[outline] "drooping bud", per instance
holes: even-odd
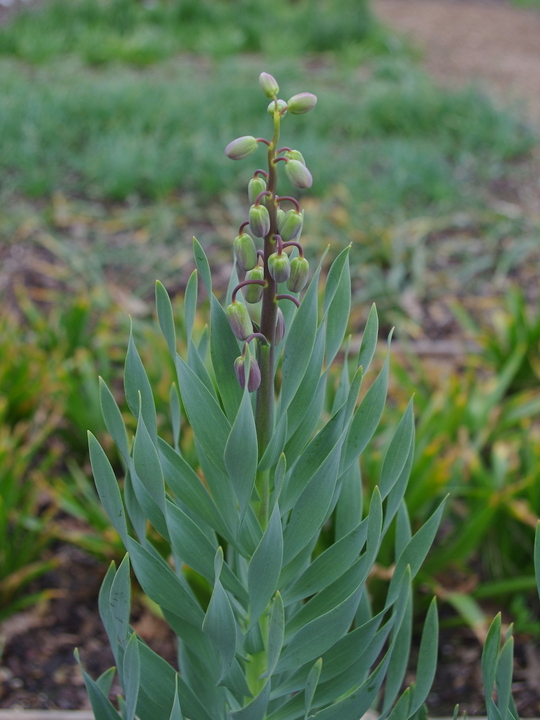
[[[258,284],[251,284],[243,287],[245,301],[253,304],[259,302],[262,297],[263,290],[263,286]],[[246,273],[245,280],[264,280],[264,270],[262,267],[258,266]]]
[[[235,336],[240,340],[245,340],[253,331],[253,325],[247,309],[241,302],[235,301],[227,307],[226,312],[231,328]]]
[[[235,160],[239,160],[249,156],[257,150],[258,143],[255,137],[251,136],[243,136],[234,140],[228,144],[225,150],[225,154],[231,159]]]
[[[269,98],[273,98],[277,95],[279,91],[279,87],[277,82],[273,76],[268,73],[264,72],[259,75],[259,82],[260,86],[265,94]]]
[[[275,281],[279,283],[284,282],[289,278],[290,272],[290,265],[288,256],[283,252],[280,256],[277,252],[270,255],[268,259],[268,267],[270,274]]]
[[[258,259],[256,246],[251,236],[246,233],[242,233],[235,238],[233,242],[233,246],[236,260],[241,269],[245,271],[253,269],[257,264]]]
[[[285,171],[289,179],[295,187],[303,189],[311,187],[313,182],[311,174],[307,167],[298,160],[290,160],[286,162]]]
[[[278,306],[277,313],[275,333],[275,343],[279,344],[284,337],[285,333],[285,321],[284,316],[282,310]]]
[[[281,99],[277,99],[277,108],[279,113],[283,116],[285,116],[287,111],[287,103]],[[276,108],[275,100],[269,103],[267,110],[269,114],[273,116]]]
[[[308,92],[304,92],[293,96],[288,101],[287,105],[291,114],[303,114],[308,112],[314,108],[317,103],[317,97],[313,94]]]
[[[287,281],[287,288],[292,292],[300,292],[306,285],[309,275],[309,264],[305,257],[295,257],[290,262],[290,275]]]
[[[284,217],[285,217],[285,211],[278,207],[277,212],[277,217],[278,227],[281,222],[282,222]]]
[[[248,197],[251,204],[253,204],[259,194],[267,189],[266,183],[263,177],[257,176],[251,178],[248,184]],[[264,202],[264,198],[262,198],[262,202]]]
[[[261,382],[261,372],[257,362],[254,358],[250,358],[250,365],[248,383],[248,391],[253,392],[257,390]],[[234,369],[240,386],[244,389],[246,384],[245,369],[245,358],[241,356],[234,361]]]
[[[303,225],[303,213],[299,213],[296,209],[291,209],[285,214],[281,220],[278,220],[278,227],[279,233],[283,241],[288,242],[298,236],[302,229]]]
[[[290,160],[296,160],[300,161],[303,165],[306,165],[304,158],[301,152],[293,149],[294,150],[286,151],[283,156]]]
[[[250,208],[249,213],[249,224],[251,230],[256,237],[264,237],[270,232],[270,219],[268,211],[265,206],[252,204]]]

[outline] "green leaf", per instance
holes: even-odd
[[[250,396],[246,385],[242,401],[225,446],[224,455],[224,463],[238,501],[240,509],[240,517],[243,517],[252,495],[257,471],[258,455],[257,434]]]
[[[193,371],[201,381],[212,396],[217,400],[217,396],[215,388],[211,378],[198,350],[193,341],[189,339],[188,344],[188,353],[187,364]]]
[[[132,633],[125,649],[123,665],[123,687],[126,700],[126,720],[134,720],[140,683],[140,669],[139,646],[136,633]]]
[[[220,656],[222,669],[220,683],[228,673],[235,658],[237,633],[235,617],[226,593],[223,588],[219,579],[223,558],[223,551],[219,547],[216,556],[215,571],[216,579],[213,591],[202,626],[203,631],[211,638]]]
[[[176,333],[172,305],[166,289],[160,281],[156,281],[155,289],[157,314],[161,330],[165,338],[171,355],[174,361],[176,354]]]
[[[175,679],[175,692],[173,704],[170,715],[169,720],[184,720],[182,715],[180,703],[179,699],[178,686],[178,674]]]
[[[438,636],[439,630],[436,599],[433,598],[427,614],[423,629],[417,665],[416,680],[410,711],[411,715],[421,707],[427,698],[432,686],[437,666],[438,642]]]
[[[110,615],[115,633],[115,637],[122,647],[125,647],[128,637],[129,630],[130,608],[131,591],[130,586],[130,565],[128,553],[126,554],[114,576],[110,588],[108,601],[110,609]]]
[[[413,435],[407,459],[401,473],[388,495],[383,530],[383,534],[386,532],[393,520],[403,500],[410,476],[413,464],[415,451],[414,430],[413,428]]]
[[[188,515],[172,502],[166,501],[166,516],[173,550],[178,557],[191,568],[211,582],[214,583],[214,558],[217,548],[217,542],[214,538],[210,539]]]
[[[314,696],[319,680],[321,672],[323,660],[320,657],[314,664],[307,678],[305,689],[305,709],[304,720],[306,720],[310,711]]]
[[[251,559],[248,570],[248,591],[250,602],[250,627],[257,622],[269,603],[276,590],[282,565],[283,551],[283,534],[279,506],[276,502],[267,527],[257,548]]]
[[[194,257],[198,271],[204,284],[208,297],[211,297],[212,293],[212,281],[210,269],[207,257],[201,245],[195,237],[193,237],[193,247]]]
[[[411,688],[407,688],[401,696],[396,704],[388,716],[386,720],[406,720],[411,717],[409,710],[410,698],[411,692]]]
[[[204,614],[196,601],[186,589],[165,561],[155,554],[151,553],[130,537],[128,543],[128,549],[133,567],[138,580],[145,593],[161,607],[168,610],[199,628],[204,618]]]
[[[513,673],[514,637],[509,637],[504,644],[499,657],[496,676],[497,698],[497,705],[501,716],[501,720],[506,720],[509,714],[509,710],[511,699],[511,690]]]
[[[100,376],[99,382],[101,411],[108,431],[118,448],[126,464],[129,458],[129,449],[126,430],[120,410],[111,392],[102,378]]]
[[[198,273],[195,268],[190,276],[184,294],[184,317],[186,336],[188,340],[192,338],[194,324],[197,306],[198,292]]]
[[[179,388],[187,415],[195,436],[206,454],[218,467],[224,469],[223,454],[230,431],[230,424],[215,399],[202,382],[181,357],[177,355],[176,364],[179,382]]]
[[[278,590],[273,602],[270,618],[268,634],[268,642],[267,657],[268,667],[264,677],[272,677],[282,649],[284,637],[285,618],[283,602],[280,594]]]
[[[78,650],[75,650],[75,658],[81,669],[94,715],[96,720],[119,720],[120,717],[111,703],[94,680],[86,673],[81,664]]]
[[[338,480],[338,486],[341,482],[341,488],[339,498],[336,506],[335,525],[335,540],[338,541],[346,535],[357,526],[362,517],[363,507],[363,497],[361,473],[359,463],[353,463]]]
[[[131,473],[128,466],[124,483],[124,499],[126,510],[134,530],[141,543],[144,545],[146,544],[147,517],[136,495],[134,487]],[[130,465],[132,463],[130,457]]]
[[[341,282],[343,273],[348,272],[349,256],[351,245],[349,245],[340,252],[333,262],[328,272],[325,283],[325,288],[323,310],[323,315],[326,316],[333,301],[335,296],[339,291],[339,287]]]
[[[540,598],[540,522],[539,520],[536,526],[534,546],[534,563],[536,580],[538,593]]]
[[[92,433],[88,432],[89,450],[92,470],[94,477],[98,494],[102,504],[112,524],[119,534],[124,544],[127,545],[128,534],[124,508],[117,480],[111,465],[104,451],[98,441]]]
[[[96,681],[96,683],[99,688],[106,697],[109,695],[116,672],[116,667],[112,667],[102,673]]]
[[[136,349],[133,338],[133,328],[131,327],[125,364],[124,381],[125,397],[130,410],[136,419],[141,412],[144,419],[145,424],[153,442],[156,442],[157,432],[157,428],[156,413],[152,390],[145,370],[139,355]]]
[[[257,696],[246,706],[235,712],[231,713],[231,718],[234,720],[263,720],[265,717],[270,693],[271,683],[267,681]]]
[[[379,325],[377,311],[374,303],[370,310],[364,331],[357,361],[357,366],[362,366],[365,374],[370,365],[376,349],[377,345]]]
[[[243,393],[242,389],[239,384],[234,369],[234,362],[240,354],[238,343],[230,327],[225,311],[216,298],[212,295],[211,302],[211,321],[210,352],[218,390],[226,414],[231,422],[236,417]]]
[[[344,250],[347,254],[346,258],[335,293],[327,312],[326,321],[326,362],[327,366],[331,365],[343,342],[348,325],[351,303],[351,284],[348,254],[350,247]]]
[[[180,397],[177,386],[173,381],[171,387],[169,400],[171,412],[171,420],[173,435],[174,446],[177,452],[179,452],[179,447],[181,428],[181,410]],[[158,442],[159,444],[159,437]]]
[[[137,428],[133,446],[133,463],[137,477],[141,480],[147,491],[162,513],[165,511],[165,491],[164,480],[160,462],[156,447],[152,441],[147,429],[141,412],[139,416]]]
[[[321,325],[318,329],[309,365],[295,395],[289,406],[287,411],[288,423],[288,437],[290,438],[306,420],[312,419],[312,409],[314,398],[320,392],[322,368],[324,358],[325,340],[324,327]],[[324,374],[324,386],[326,381],[327,373]],[[320,417],[317,413],[316,420]]]
[[[278,424],[273,433],[262,457],[258,465],[258,470],[263,471],[272,468],[278,461],[283,451],[287,437],[287,415],[284,414]]]
[[[390,443],[383,462],[380,480],[380,489],[383,500],[387,497],[395,484],[400,477],[405,466],[410,453],[411,444],[414,436],[414,426],[413,403],[411,399]]]
[[[113,619],[109,600],[111,587],[116,571],[114,562],[111,561],[99,591],[98,601],[99,615],[107,633],[113,654],[116,659],[118,648],[118,640],[116,634],[116,627]]]
[[[288,415],[288,431],[290,438],[285,447],[284,451],[290,465],[292,466],[306,447],[319,423],[325,401],[328,372],[325,372],[319,380],[318,384],[307,405],[304,409],[303,419],[295,432],[291,435]]]
[[[285,412],[292,400],[310,363],[317,330],[317,289],[320,270],[318,270],[313,277],[295,316],[285,343],[282,368],[282,384],[278,416]]]

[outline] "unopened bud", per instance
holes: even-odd
[[[303,257],[295,257],[290,262],[290,275],[287,281],[287,288],[292,292],[300,292],[306,285],[309,275],[309,262]]]
[[[293,149],[294,150],[287,151],[285,152],[284,157],[285,157],[290,160],[296,160],[300,161],[303,165],[306,165],[304,158],[301,152]]]
[[[255,204],[250,207],[249,214],[249,224],[251,230],[256,237],[264,237],[270,232],[270,219],[268,211],[264,206]]]
[[[285,217],[285,211],[284,211],[280,208],[278,208],[277,211],[277,219],[278,227],[281,222],[282,222],[284,217]]]
[[[268,73],[264,72],[259,75],[259,83],[261,88],[268,98],[273,98],[277,95],[279,91],[279,87],[277,82],[273,76]]]
[[[242,233],[234,239],[233,246],[236,260],[241,269],[245,271],[251,270],[257,265],[258,259],[256,246],[251,236],[246,233]]]
[[[284,316],[282,310],[278,306],[277,313],[275,333],[275,343],[278,344],[283,340],[285,333],[285,321]]]
[[[303,213],[299,213],[296,209],[291,209],[285,214],[281,220],[278,220],[278,227],[279,233],[283,241],[288,242],[298,236],[302,229],[303,225]]]
[[[277,107],[279,113],[283,116],[286,114],[287,108],[287,103],[281,99],[277,99]],[[269,103],[267,110],[270,115],[274,115],[276,107],[276,102],[274,101]]]
[[[257,390],[261,382],[261,372],[257,361],[251,357],[250,362],[249,376],[248,383],[248,391],[253,392]],[[244,389],[246,384],[245,369],[245,358],[241,356],[234,361],[234,369],[240,386]]]
[[[258,284],[250,284],[243,287],[245,301],[253,304],[260,301],[263,291],[263,286]],[[258,266],[246,273],[245,280],[264,280],[264,270],[262,267]]]
[[[317,98],[314,94],[307,92],[303,92],[290,98],[287,103],[289,111],[293,114],[303,114],[308,112],[314,108],[317,103]]]
[[[286,162],[285,171],[292,184],[301,189],[310,188],[313,182],[311,174],[307,167],[298,160],[290,160]]]
[[[267,189],[266,183],[264,179],[260,176],[256,176],[251,178],[248,184],[248,197],[251,204],[253,204],[259,194]],[[261,201],[264,202],[264,196]]]
[[[251,136],[243,136],[234,140],[228,144],[225,150],[225,154],[231,159],[235,160],[239,160],[249,156],[257,150],[258,143],[255,137]]]
[[[290,265],[288,256],[284,253],[280,255],[276,252],[271,255],[268,259],[268,267],[270,274],[275,281],[279,283],[284,282],[289,278],[290,272]]]
[[[247,309],[241,302],[235,301],[227,307],[226,312],[231,328],[235,336],[240,340],[245,340],[253,331],[253,325]]]

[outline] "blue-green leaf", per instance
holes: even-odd
[[[123,648],[127,641],[129,629],[130,607],[131,590],[130,589],[130,565],[128,553],[126,554],[114,576],[110,586],[109,597],[110,616],[112,621],[117,642],[118,641]]]
[[[172,426],[174,447],[177,452],[180,452],[179,447],[181,428],[181,410],[180,397],[177,386],[173,381],[171,387],[169,401],[171,412],[171,422]]]
[[[411,399],[390,443],[383,462],[380,480],[380,489],[383,500],[387,497],[400,476],[405,466],[410,453],[411,444],[414,436],[414,426],[413,403]]]
[[[116,667],[111,667],[100,675],[96,681],[96,684],[106,697],[109,695],[116,672]]]
[[[186,333],[186,337],[188,340],[192,338],[194,322],[196,313],[198,292],[198,273],[195,268],[190,276],[184,294],[184,318]]]
[[[342,344],[346,332],[349,319],[351,300],[351,281],[350,277],[348,253],[349,247],[344,250],[347,254],[335,293],[327,312],[326,319],[326,364],[330,365],[333,361]]]
[[[156,281],[155,289],[156,299],[156,305],[159,323],[161,329],[166,341],[171,355],[174,361],[176,354],[176,335],[172,305],[166,289],[160,281]]]
[[[323,310],[323,315],[326,316],[337,292],[338,292],[343,273],[348,271],[348,261],[351,245],[349,245],[340,252],[333,262],[330,268],[325,281],[325,288]]]
[[[122,539],[125,546],[127,543],[128,534],[124,508],[117,480],[112,467],[104,451],[98,441],[92,433],[88,432],[89,450],[92,469],[98,494],[108,516],[110,520]]]
[[[410,650],[412,633],[412,597],[410,593],[403,622],[395,628],[389,651],[389,658],[388,673],[385,686],[383,713],[390,709],[394,702],[402,685],[405,675],[410,654]]]
[[[225,311],[216,298],[212,295],[211,302],[211,325],[210,350],[217,387],[226,414],[231,422],[236,417],[243,393],[235,374],[234,363],[240,353],[238,343],[230,327]]]
[[[98,601],[99,614],[106,631],[114,657],[117,658],[118,642],[115,623],[112,616],[110,601],[110,592],[116,571],[114,562],[111,561],[103,581],[99,592]]]
[[[438,634],[439,632],[436,599],[434,598],[431,603],[426,618],[422,634],[418,659],[416,677],[416,683],[414,689],[410,711],[411,715],[419,709],[425,701],[432,686],[437,666],[438,640]]]
[[[248,590],[250,602],[250,626],[257,622],[269,603],[276,590],[282,565],[283,551],[283,536],[279,506],[276,502],[267,527],[260,542],[251,559],[248,570]]]
[[[173,704],[170,715],[169,720],[184,720],[182,715],[179,697],[178,688],[178,674],[175,679],[175,692]]]
[[[202,626],[203,631],[211,638],[220,656],[222,668],[220,682],[228,673],[235,658],[237,638],[237,633],[235,617],[228,597],[219,579],[223,558],[223,551],[219,547],[216,554],[215,569],[216,580],[213,591]]]
[[[270,619],[268,634],[268,648],[267,652],[268,666],[267,671],[264,676],[267,677],[272,677],[280,655],[283,645],[284,636],[285,618],[283,602],[280,593],[278,591],[273,602]]]
[[[156,413],[152,389],[140,357],[136,349],[133,338],[133,331],[131,326],[125,365],[124,378],[125,397],[131,413],[137,418],[141,412],[147,428],[153,442],[156,442],[157,432],[157,428]]]
[[[484,691],[486,698],[491,698],[495,682],[497,663],[501,639],[501,613],[498,613],[492,622],[488,631],[482,654],[482,671]]]
[[[363,494],[360,467],[360,463],[353,463],[338,480],[338,486],[341,481],[341,488],[339,498],[336,506],[335,525],[335,537],[336,541],[343,537],[358,525],[362,517],[363,507]]]
[[[379,327],[377,311],[374,303],[371,307],[363,334],[357,362],[357,366],[361,366],[364,370],[365,375],[370,365],[377,346],[378,334]]]
[[[119,720],[120,717],[111,703],[94,680],[89,676],[83,668],[80,661],[78,650],[75,650],[75,658],[81,669],[88,694],[96,720]]]
[[[287,415],[283,414],[272,435],[258,466],[259,471],[263,471],[273,467],[278,461],[283,451],[287,437]]]
[[[231,713],[231,718],[234,720],[263,720],[265,717],[270,693],[271,685],[270,681],[267,681],[257,696],[247,705],[235,712]]]
[[[108,431],[118,448],[125,462],[128,463],[129,453],[129,449],[125,425],[119,408],[111,392],[102,378],[99,378],[100,397],[101,411]]]
[[[305,709],[304,720],[306,720],[311,709],[313,699],[319,680],[321,672],[323,660],[320,657],[314,664],[308,676],[305,688]]]
[[[139,414],[137,429],[134,441],[133,450],[133,462],[136,473],[148,492],[163,514],[165,510],[165,491],[163,474],[156,448],[147,430],[142,414]]]
[[[123,664],[123,687],[126,700],[126,720],[134,720],[140,683],[140,668],[139,645],[136,633],[132,633],[125,649]]]
[[[534,563],[537,586],[539,596],[540,598],[540,521],[538,521],[536,527],[534,546]]]
[[[224,463],[240,507],[240,517],[243,517],[250,500],[254,485],[257,471],[258,455],[257,434],[250,396],[246,386],[241,404],[227,441],[224,452]]]
[[[212,293],[212,281],[210,269],[207,257],[201,245],[195,237],[193,237],[193,248],[194,256],[197,268],[205,287],[208,297],[211,297]]]

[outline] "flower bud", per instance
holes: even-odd
[[[286,114],[287,104],[283,99],[277,99],[278,112],[283,116]],[[276,108],[275,101],[269,103],[267,110],[269,114],[273,116]]]
[[[282,222],[284,217],[285,217],[285,211],[278,207],[277,212],[277,219],[278,227],[281,222]]]
[[[306,166],[297,160],[290,160],[286,162],[285,171],[289,179],[294,186],[302,189],[311,187],[313,180],[310,172]]]
[[[307,92],[303,92],[290,98],[287,103],[289,111],[293,114],[303,114],[308,112],[314,108],[317,102],[317,98],[314,94]]]
[[[256,284],[251,284],[243,287],[245,301],[253,304],[260,301],[263,291],[263,286]],[[264,280],[264,269],[259,266],[252,269],[248,272],[246,274],[245,280]]]
[[[248,383],[248,392],[254,392],[260,386],[261,380],[261,372],[257,361],[251,357],[250,362],[249,376]],[[240,386],[244,389],[246,384],[245,371],[245,358],[241,356],[234,361],[234,369]]]
[[[236,260],[241,269],[245,271],[250,270],[256,266],[258,259],[256,246],[251,236],[246,233],[242,233],[234,239],[233,246]]]
[[[295,257],[290,262],[290,275],[287,281],[287,288],[292,292],[300,292],[305,286],[307,282],[309,274],[309,262],[303,257]]]
[[[283,241],[286,242],[292,240],[298,236],[302,229],[303,223],[303,213],[299,213],[296,209],[290,209],[278,223],[278,227],[279,233]]]
[[[253,204],[250,208],[249,213],[249,224],[251,230],[256,237],[264,237],[270,232],[270,219],[268,211],[265,206]]]
[[[239,160],[249,156],[257,150],[258,143],[255,137],[251,136],[243,136],[234,140],[228,144],[225,150],[225,154],[231,159],[235,160]]]
[[[260,86],[265,94],[269,98],[273,98],[277,95],[279,91],[279,87],[277,82],[273,76],[268,73],[264,72],[259,75],[259,82]]]
[[[278,306],[277,313],[275,333],[275,343],[278,344],[283,340],[285,333],[285,321],[284,316],[282,310]]]
[[[289,278],[290,272],[290,265],[288,256],[284,253],[280,255],[276,252],[271,255],[268,259],[268,267],[270,274],[275,281],[279,283],[284,282]]]
[[[300,161],[303,165],[306,165],[304,158],[301,152],[293,149],[294,150],[286,151],[283,156],[290,160],[296,160]]]
[[[257,176],[251,178],[248,184],[248,197],[251,204],[253,204],[259,194],[267,189],[266,183],[263,177]],[[264,202],[264,198],[262,198],[261,202]]]
[[[235,336],[240,340],[245,340],[253,331],[253,325],[247,309],[243,304],[237,301],[235,301],[227,307],[226,312],[231,328]]]

